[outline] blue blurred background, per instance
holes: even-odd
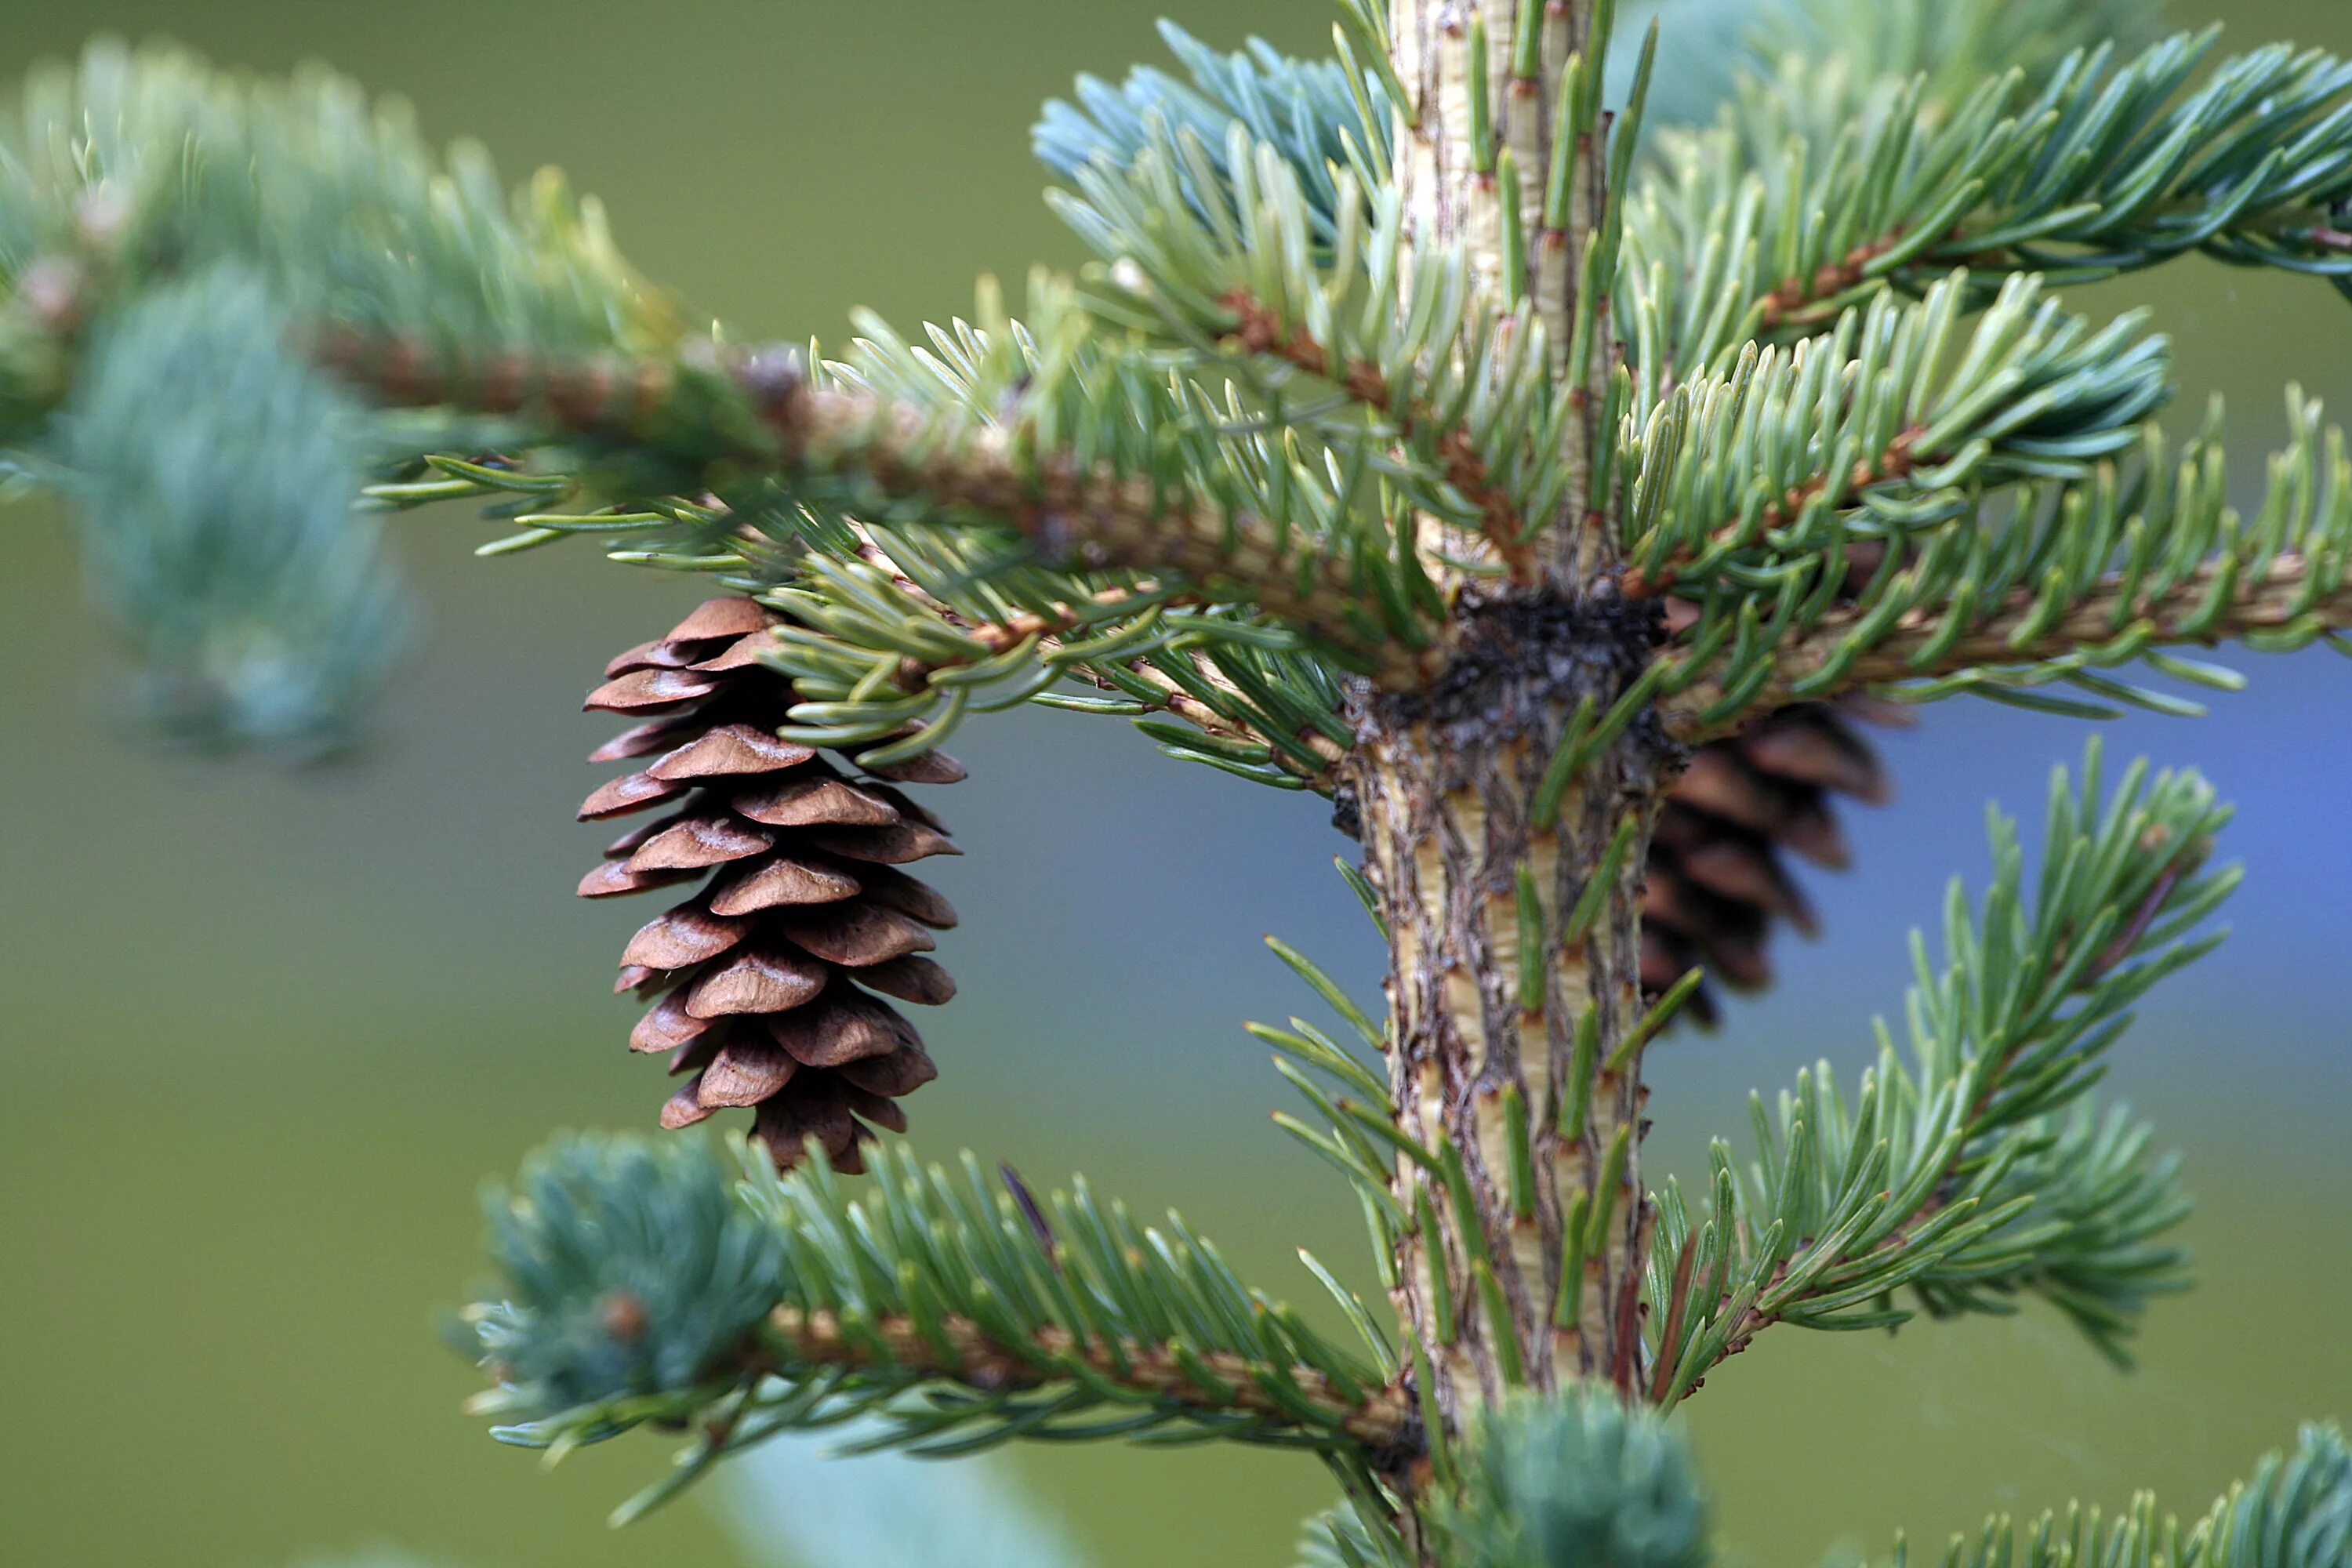
[[[655,1439],[612,1444],[545,1476],[457,1413],[475,1377],[432,1333],[478,1273],[475,1188],[552,1128],[647,1123],[663,1088],[622,1048],[630,1010],[604,994],[614,953],[640,914],[569,896],[603,837],[570,820],[604,725],[575,711],[605,657],[669,624],[688,589],[574,551],[476,563],[482,526],[451,512],[402,521],[394,542],[435,625],[358,759],[308,774],[158,755],[108,727],[110,658],[80,603],[61,521],[27,508],[0,517],[11,557],[0,588],[0,1563],[251,1566],[380,1540],[485,1568],[740,1561],[714,1516],[689,1502],[616,1536],[602,1514],[664,1463]],[[2143,1483],[2191,1509],[2304,1418],[2352,1405],[2352,1254],[2346,961],[2352,945],[2352,669],[2327,655],[2236,661],[2254,685],[2200,722],[2142,718],[2108,726],[2114,749],[2203,767],[2244,807],[2229,846],[2252,870],[2222,953],[2158,993],[2112,1077],[2189,1158],[2202,1289],[2156,1309],[2137,1374],[2117,1376],[2048,1314],[1831,1340],[1779,1329],[1688,1406],[1737,1560],[1800,1563],[2076,1495],[2118,1502]],[[513,174],[555,161],[609,202],[624,249],[699,308],[758,334],[838,336],[855,303],[908,322],[962,308],[974,273],[1078,259],[1039,202],[1025,127],[1071,75],[1157,55],[1153,0],[490,4],[101,0],[83,7],[6,5],[9,68],[72,50],[90,29],[175,37],[224,60],[274,69],[313,56],[413,99],[436,134],[478,133]],[[1329,860],[1346,848],[1315,805],[1163,761],[1122,725],[1039,711],[974,726],[958,746],[973,779],[939,800],[969,853],[939,877],[967,917],[944,947],[964,994],[927,1029],[947,1076],[914,1103],[919,1143],[1009,1158],[1036,1180],[1080,1168],[1144,1208],[1178,1205],[1259,1280],[1307,1295],[1297,1244],[1369,1279],[1351,1205],[1264,1117],[1280,1088],[1239,1025],[1309,1001],[1257,942],[1278,931],[1370,994],[1379,952]],[[1853,823],[1861,871],[1815,882],[1829,937],[1782,950],[1779,991],[1656,1051],[1651,1173],[1693,1167],[1710,1132],[1740,1133],[1745,1095],[1818,1057],[1858,1064],[1872,1015],[1899,1002],[1906,927],[1932,916],[1948,874],[1982,871],[1981,805],[1997,796],[2035,820],[2049,763],[2078,752],[2081,725],[1956,703],[1888,741],[1904,799]],[[1107,1447],[1021,1454],[1019,1469],[1107,1564],[1277,1563],[1326,1488],[1309,1461]],[[2230,395],[2244,485],[2283,430],[2278,387],[2290,378],[2352,407],[2352,310],[2322,287],[2192,263],[2089,296],[2100,310],[2148,301],[2180,339],[2183,424],[2214,390]],[[1197,0],[1179,19],[1220,45],[1255,30],[1303,51],[1327,35],[1323,0]],[[2235,42],[2283,36],[2352,51],[2352,12],[2320,0],[2245,0],[2227,9]]]

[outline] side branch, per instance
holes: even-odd
[[[1214,595],[1245,601],[1345,655],[1386,686],[1411,686],[1422,676],[1421,661],[1395,640],[1355,566],[1305,537],[1286,539],[1265,520],[1193,492],[1153,465],[1135,473],[1038,441],[1037,421],[1024,408],[1002,423],[856,390],[817,386],[791,351],[643,360],[610,356],[545,363],[520,351],[475,356],[438,353],[415,339],[379,339],[340,329],[319,337],[312,350],[327,367],[392,405],[454,407],[543,421],[557,433],[668,462],[687,479],[766,472],[849,483],[852,510],[974,515],[1013,529],[1046,557],[1088,570],[1161,570],[1184,576]]]
[[[1705,130],[1671,130],[1659,139],[1634,201],[1628,305],[1638,320],[1636,376],[1654,385],[1718,365],[1748,341],[1789,342],[1815,334],[1850,307],[1887,292],[1910,295],[1957,266],[1972,270],[1971,309],[1984,303],[1995,279],[2033,273],[2069,286],[2200,252],[2231,264],[2292,270],[2352,288],[2352,258],[2336,217],[2347,198],[2347,101],[2352,68],[2328,53],[2278,45],[2220,60],[2206,71],[2217,31],[2179,35],[2118,58],[2111,28],[2092,24],[2077,36],[2085,49],[2005,73],[1997,64],[1882,78],[1871,47],[1786,34],[1772,47],[1783,62],[1740,93],[1741,109]]]
[[[1024,1342],[1007,1344],[968,1319],[944,1316],[928,1328],[907,1317],[877,1318],[851,1331],[832,1313],[782,1307],[771,1315],[768,1329],[799,1363],[866,1369],[961,1383],[991,1394],[1038,1389],[1070,1381],[1081,1367],[1086,1380],[1112,1383],[1143,1399],[1162,1401],[1202,1412],[1243,1412],[1304,1431],[1338,1432],[1369,1447],[1392,1451],[1415,1444],[1416,1419],[1404,1391],[1393,1385],[1347,1398],[1321,1373],[1301,1365],[1274,1371],[1230,1352],[1182,1352],[1168,1344],[1085,1341],[1058,1327],[1045,1327]]]
[[[1920,982],[1905,1000],[1913,1043],[1907,1060],[1883,1030],[1879,1058],[1848,1094],[1823,1063],[1779,1097],[1777,1118],[1755,1107],[1762,1142],[1744,1181],[1724,1142],[1711,1151],[1711,1196],[1696,1210],[1671,1182],[1660,1197],[1661,1245],[1649,1286],[1662,1321],[1651,1389],[1655,1399],[1675,1402],[1775,1321],[1832,1329],[1897,1326],[1913,1314],[1895,1298],[1906,1290],[1933,1316],[2001,1310],[2019,1293],[2043,1294],[2116,1361],[2150,1297],[2178,1289],[2183,1254],[2159,1238],[2187,1213],[2171,1162],[2144,1160],[2150,1132],[2119,1111],[2100,1118],[2082,1102],[2135,1003],[2155,982],[2196,958],[2218,939],[2189,934],[2235,885],[2235,869],[2204,869],[2227,810],[2194,774],[2149,777],[2139,763],[2108,795],[2095,742],[2078,792],[2063,771],[2054,783],[2043,874],[2029,878],[2012,820],[1995,819],[1995,883],[1974,906],[1956,885],[1948,901],[1945,966],[1932,973],[1919,940]]]
[[[1691,378],[1628,429],[1621,460],[1633,475],[1623,585],[1637,597],[1728,575],[1769,576],[1790,560],[1836,548],[1852,539],[1913,538],[1967,511],[1980,490],[2023,482],[2089,479],[2097,462],[2146,442],[2142,425],[2168,395],[2168,346],[2128,315],[2103,328],[2061,310],[2035,279],[2010,279],[1989,310],[1969,322],[1969,277],[1955,273],[1911,302],[1889,294],[1843,316],[1835,331],[1790,349],[1751,347],[1727,368]]]
[[[1369,358],[1339,360],[1303,325],[1286,329],[1280,314],[1241,290],[1229,294],[1220,302],[1239,319],[1233,341],[1248,353],[1266,355],[1334,382],[1358,402],[1382,413],[1406,444],[1427,440],[1433,446],[1445,479],[1478,513],[1481,531],[1518,581],[1531,570],[1532,554],[1525,543],[1528,521],[1510,494],[1494,479],[1488,463],[1465,428],[1447,425],[1436,412],[1414,399],[1399,400],[1391,378]]]
[[[1056,601],[987,621],[971,619],[925,589],[869,540],[857,552],[866,564],[887,575],[893,589],[970,641],[971,651],[950,658],[902,655],[897,686],[911,693],[930,685],[940,672],[1029,653],[1043,669],[1063,673],[1118,696],[1120,706],[1089,705],[1096,711],[1113,710],[1132,718],[1164,712],[1237,751],[1244,751],[1327,795],[1333,789],[1332,773],[1347,750],[1328,730],[1300,724],[1286,733],[1211,660],[1191,647],[1168,648],[1164,652],[1095,655],[1087,645],[1100,642],[1099,628],[1124,610],[1144,613],[1201,606],[1196,595],[1168,593],[1148,578],[1130,586],[1113,585],[1069,601]],[[1181,661],[1181,679],[1162,666]],[[1221,702],[1198,695],[1204,689],[1228,700]]]
[[[1341,648],[1371,656],[1387,643],[1362,606],[1367,597],[1345,564],[1308,549],[1286,549],[1266,521],[1167,490],[1152,479],[1082,465],[1061,453],[1024,451],[1010,428],[995,425],[945,436],[922,412],[859,393],[821,390],[803,384],[765,401],[761,412],[780,438],[787,466],[821,472],[859,474],[891,500],[978,512],[1012,526],[1046,554],[1091,570],[1167,569],[1205,584],[1229,588],[1266,613]],[[1409,679],[1409,660],[1383,671]]]
[[[1291,1308],[1241,1283],[1209,1242],[1171,1213],[1164,1227],[1138,1226],[1123,1204],[1098,1201],[1085,1184],[1038,1195],[1008,1169],[993,1183],[968,1153],[955,1168],[921,1164],[901,1146],[880,1153],[856,1195],[844,1189],[820,1147],[787,1179],[760,1152],[680,1140],[593,1137],[561,1141],[527,1164],[516,1192],[494,1194],[488,1206],[503,1288],[466,1315],[493,1384],[471,1407],[504,1420],[499,1436],[528,1446],[572,1447],[649,1422],[697,1431],[703,1458],[773,1431],[828,1426],[859,1414],[883,1417],[895,1443],[961,1452],[1018,1437],[1072,1438],[1146,1433],[1319,1449],[1340,1464],[1362,1464],[1369,1447],[1412,1458],[1419,1429],[1387,1353],[1369,1357],[1324,1340]]]
[[[2286,552],[2249,575],[2233,557],[2209,563],[2158,594],[2133,595],[2121,577],[2109,578],[2052,620],[2035,591],[2017,588],[1956,637],[1936,609],[1907,612],[1886,636],[1857,652],[1852,646],[1870,617],[1866,610],[1837,611],[1777,650],[1774,670],[1744,704],[1723,715],[1727,682],[1711,675],[1661,702],[1658,712],[1670,735],[1688,744],[1714,739],[1751,724],[1758,713],[1874,685],[1930,680],[1979,668],[2026,668],[2079,656],[2096,663],[2102,651],[2127,655],[2145,647],[2271,637],[2299,640],[2352,628],[2352,584],[2337,568],[2335,586],[2315,593],[2313,576],[2323,568],[2304,555]]]

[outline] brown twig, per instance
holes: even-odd
[[[1877,458],[1859,459],[1846,478],[1845,489],[1848,494],[1906,478],[1926,460],[1915,448],[1927,431],[1924,426],[1911,426],[1897,434]],[[1823,473],[1790,488],[1782,496],[1764,507],[1755,526],[1760,531],[1785,526],[1829,489],[1832,478]],[[1653,575],[1636,568],[1626,571],[1620,583],[1629,598],[1654,597],[1672,590],[1681,568],[1698,559],[1704,551],[1679,551]],[[1709,547],[1735,541],[1748,525],[1744,519],[1731,519],[1710,531],[1706,537]]]
[[[1659,704],[1660,718],[1675,740],[1696,744],[1746,727],[1761,712],[1872,685],[1929,679],[1970,668],[2027,666],[2115,640],[2120,626],[2145,620],[2154,627],[2153,644],[2216,643],[2248,634],[2284,629],[2312,615],[2331,629],[2352,628],[2352,582],[2340,583],[2308,605],[2302,603],[2314,563],[2290,552],[2273,558],[2261,574],[2239,576],[2223,614],[2196,638],[2185,637],[2179,625],[2210,597],[2219,574],[2238,569],[2214,563],[2189,574],[2160,595],[2143,595],[2126,605],[2120,580],[2092,589],[2041,636],[2021,646],[2011,646],[2011,635],[2033,615],[2037,590],[2018,588],[1927,665],[1914,667],[1911,657],[1940,632],[1936,610],[1927,607],[1906,616],[1879,643],[1853,659],[1834,689],[1796,696],[1791,688],[1827,667],[1864,611],[1836,611],[1779,648],[1775,672],[1743,710],[1702,726],[1697,715],[1722,700],[1724,687],[1717,679],[1705,679]]]
[[[1240,320],[1233,338],[1248,352],[1268,355],[1338,384],[1355,400],[1395,417],[1400,437],[1409,441],[1430,435],[1447,479],[1481,514],[1480,531],[1511,571],[1515,580],[1528,580],[1534,568],[1533,553],[1527,542],[1528,521],[1496,483],[1466,433],[1456,427],[1431,432],[1431,412],[1409,402],[1401,410],[1392,407],[1393,387],[1377,365],[1357,360],[1335,367],[1328,351],[1302,325],[1285,330],[1277,315],[1248,294],[1238,290],[1226,294],[1220,302]]]
[[[1204,1412],[1243,1411],[1306,1430],[1311,1427],[1259,1385],[1265,1366],[1228,1352],[1201,1352],[1196,1360],[1227,1387],[1208,1389],[1195,1383],[1174,1353],[1165,1346],[1122,1340],[1117,1348],[1079,1338],[1058,1327],[1041,1328],[1024,1345],[1003,1344],[969,1318],[941,1316],[935,1338],[909,1317],[877,1317],[860,1334],[848,1334],[831,1312],[804,1313],[788,1306],[772,1312],[767,1330],[800,1362],[913,1372],[994,1392],[1037,1388],[1072,1380],[1057,1364],[1081,1363],[1090,1374],[1144,1394]],[[1392,1451],[1415,1431],[1411,1398],[1394,1384],[1350,1402],[1310,1367],[1292,1366],[1286,1375],[1307,1404],[1329,1417],[1329,1429],[1369,1446]]]
[[[617,442],[661,437],[709,461],[858,476],[883,495],[984,515],[1011,526],[1045,552],[1093,570],[1166,570],[1243,600],[1364,662],[1381,685],[1410,688],[1429,673],[1423,660],[1381,632],[1347,562],[1285,545],[1268,522],[1135,477],[1023,448],[1013,430],[992,425],[943,435],[927,410],[864,393],[812,385],[795,353],[775,351],[638,358],[600,354],[562,359],[499,350],[469,360],[406,336],[374,336],[339,327],[317,335],[310,349],[323,365],[389,403],[541,414],[559,427]],[[714,398],[734,400],[735,418],[710,414]]]
[[[1853,247],[1843,257],[1818,267],[1810,277],[1788,279],[1759,300],[1759,332],[1770,336],[1788,325],[1811,326],[1826,319],[1822,303],[1864,283],[1870,265],[1896,247],[1906,235],[1906,226],[1898,225],[1886,234]]]

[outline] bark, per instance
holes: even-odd
[[[1582,1086],[1573,1074],[1581,1024],[1605,1063],[1641,1020],[1639,905],[1649,829],[1677,764],[1677,748],[1645,714],[1575,780],[1554,820],[1537,820],[1536,796],[1562,735],[1586,698],[1605,713],[1652,656],[1659,635],[1654,610],[1620,595],[1613,531],[1603,515],[1580,512],[1543,521],[1558,543],[1520,561],[1495,552],[1506,576],[1457,578],[1443,674],[1418,692],[1360,692],[1348,793],[1390,931],[1391,1079],[1399,1126],[1425,1147],[1458,1152],[1470,1201],[1459,1205],[1414,1162],[1400,1159],[1395,1183],[1412,1224],[1399,1244],[1396,1307],[1417,1343],[1430,1404],[1446,1434],[1518,1381],[1541,1391],[1594,1376],[1633,1390],[1641,1376],[1640,1292],[1650,1224],[1637,1165],[1643,1090],[1636,1059]],[[1528,226],[1528,287],[1563,375],[1583,253],[1601,211],[1601,147],[1571,149],[1570,207],[1556,228],[1540,224],[1560,68],[1588,44],[1588,0],[1553,0],[1541,7],[1542,68],[1532,79],[1511,76],[1515,0],[1390,0],[1392,61],[1412,101],[1398,128],[1398,169],[1414,245],[1464,243],[1481,278],[1500,278],[1504,214],[1492,160],[1473,144],[1469,52],[1483,18],[1496,142],[1512,149]],[[1522,1006],[1520,882],[1525,870],[1540,903],[1541,997]],[[1580,941],[1562,941],[1569,916],[1603,870],[1609,846],[1630,818],[1637,835],[1599,892],[1597,911]],[[1390,1478],[1405,1500],[1404,1533],[1427,1561],[1414,1507],[1426,1470],[1409,1467]],[[1571,430],[1569,459],[1581,473],[1601,436],[1592,413]],[[1612,355],[1594,353],[1585,384],[1567,390],[1592,410]],[[1432,542],[1473,557],[1486,542],[1451,534]],[[1576,1291],[1563,1298],[1564,1261],[1581,1251]],[[1622,1131],[1622,1164],[1605,1191],[1603,1171]]]
[[[1457,1150],[1474,1198],[1468,1215],[1413,1162],[1400,1160],[1396,1183],[1407,1210],[1425,1217],[1400,1245],[1397,1305],[1425,1356],[1439,1418],[1450,1431],[1517,1381],[1545,1391],[1579,1377],[1607,1378],[1630,1390],[1641,1375],[1639,1294],[1649,1223],[1637,1163],[1643,1089],[1637,1061],[1580,1084],[1573,1073],[1577,1031],[1587,1016],[1603,1064],[1641,1019],[1639,908],[1646,834],[1672,774],[1675,749],[1651,720],[1639,721],[1584,773],[1552,824],[1536,820],[1532,803],[1570,717],[1588,694],[1605,709],[1637,673],[1654,637],[1647,612],[1604,593],[1591,600],[1512,599],[1470,611],[1463,650],[1443,681],[1426,694],[1368,699],[1360,705],[1352,781],[1368,868],[1391,933],[1388,994],[1395,1023],[1389,1064],[1399,1126],[1426,1147]],[[1542,995],[1534,1008],[1521,1005],[1520,868],[1530,871],[1541,908]],[[1567,943],[1561,934],[1628,817],[1639,826],[1633,846],[1610,873],[1586,936]],[[1563,1313],[1562,1273],[1571,1215],[1601,1208],[1608,1223],[1588,1232],[1575,1307]],[[1602,1168],[1621,1129],[1629,1129],[1619,1181],[1602,1191]],[[1529,1181],[1514,1182],[1514,1149],[1524,1136]]]
[[[1504,207],[1498,184],[1499,156],[1480,154],[1472,135],[1470,47],[1483,23],[1489,103],[1485,118],[1498,151],[1507,147],[1516,172],[1531,303],[1546,329],[1555,375],[1566,380],[1587,246],[1600,228],[1605,202],[1606,139],[1588,135],[1568,153],[1567,203],[1557,226],[1544,223],[1545,188],[1557,150],[1558,93],[1570,56],[1592,62],[1592,0],[1546,0],[1535,8],[1541,32],[1538,70],[1532,78],[1513,75],[1516,0],[1390,0],[1391,62],[1411,101],[1397,127],[1395,173],[1412,243],[1463,243],[1478,279],[1492,286],[1502,273]],[[1598,517],[1570,517],[1559,533],[1562,548],[1522,577],[1570,594],[1612,564],[1614,552]],[[1606,292],[1591,305],[1591,334],[1598,345],[1569,395],[1581,400],[1589,412],[1571,437],[1570,465],[1581,476],[1602,435],[1597,426],[1614,355]],[[1478,542],[1447,539],[1449,553],[1475,552]]]

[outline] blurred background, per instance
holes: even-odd
[[[664,1087],[622,1047],[632,1009],[604,994],[614,953],[643,911],[575,901],[570,887],[605,837],[571,815],[601,773],[579,760],[610,726],[576,711],[607,656],[667,626],[691,592],[578,549],[477,563],[485,526],[445,511],[398,521],[394,543],[433,625],[360,756],[310,773],[158,753],[109,725],[115,668],[80,601],[60,520],[26,507],[0,515],[10,559],[0,590],[0,1563],[252,1566],[388,1542],[477,1568],[744,1562],[716,1510],[689,1501],[616,1535],[603,1514],[666,1463],[658,1439],[619,1441],[544,1475],[457,1410],[477,1378],[433,1333],[478,1274],[477,1186],[553,1128],[649,1124]],[[2203,766],[2243,808],[2228,847],[2252,868],[2223,952],[2158,992],[2114,1063],[2112,1091],[2155,1113],[2190,1163],[2201,1289],[2154,1310],[2136,1374],[2116,1374],[2047,1313],[1840,1339],[1776,1330],[1687,1406],[1734,1562],[1801,1564],[2078,1496],[2118,1504],[2142,1484],[2191,1511],[2303,1419],[2351,1406],[2350,1037],[2344,984],[2352,941],[2352,671],[2324,652],[2289,660],[2232,656],[2254,686],[2200,721],[2138,718],[2107,727],[2116,750]],[[838,337],[856,303],[908,323],[963,308],[975,273],[1079,258],[1041,205],[1025,130],[1072,75],[1158,57],[1154,0],[446,3],[338,7],[274,0],[98,0],[86,6],[5,5],[8,71],[73,50],[91,29],[174,37],[223,60],[274,70],[311,57],[413,99],[434,135],[478,134],[513,176],[554,161],[608,202],[624,250],[698,308],[758,334]],[[1276,931],[1372,994],[1377,942],[1329,863],[1345,848],[1317,805],[1162,760],[1121,724],[1039,711],[973,725],[957,744],[972,781],[938,798],[968,853],[938,877],[966,919],[942,947],[964,993],[926,1029],[947,1076],[915,1103],[919,1144],[1011,1159],[1035,1182],[1079,1169],[1145,1210],[1177,1205],[1258,1281],[1305,1296],[1297,1244],[1370,1281],[1352,1204],[1265,1119],[1281,1088],[1239,1023],[1312,1005],[1258,942]],[[1830,935],[1782,950],[1778,992],[1655,1052],[1650,1173],[1695,1167],[1710,1132],[1745,1136],[1744,1096],[1823,1056],[1853,1069],[1906,978],[1903,941],[1956,869],[1981,876],[1986,799],[2037,817],[2048,764],[2078,754],[2082,726],[1956,702],[1888,742],[1904,798],[1852,821],[1860,872],[1813,881]],[[1327,1487],[1312,1462],[1243,1452],[1099,1447],[1018,1453],[1018,1476],[1107,1566],[1279,1563]],[[2244,484],[2283,429],[2278,387],[2291,378],[2352,409],[2352,311],[2329,289],[2194,263],[2096,293],[2101,309],[2147,301],[2180,339],[2181,423],[2227,392]],[[1192,0],[1179,19],[1225,47],[1253,30],[1302,51],[1323,47],[1324,0]],[[2237,0],[2229,37],[2352,47],[2352,11],[2323,0]]]

